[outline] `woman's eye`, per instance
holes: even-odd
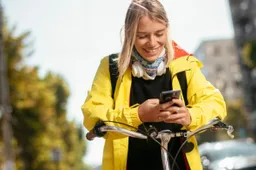
[[[157,37],[160,37],[164,35],[163,33],[159,34],[156,34]]]
[[[147,37],[148,36],[137,36],[138,39],[143,39]]]

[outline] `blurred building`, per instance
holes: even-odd
[[[215,40],[207,40],[202,42],[195,51],[194,55],[202,61],[204,65],[203,72],[207,78],[214,86],[220,90],[227,101],[231,102],[237,100],[241,95],[242,91],[241,86],[241,82],[242,76],[240,70],[238,58],[236,48],[235,41],[232,39],[219,39]]]

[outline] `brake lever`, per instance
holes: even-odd
[[[232,134],[234,130],[233,126],[229,125],[228,126],[227,133],[230,137],[232,140],[234,137],[234,135]]]
[[[223,128],[227,130],[227,133],[229,137],[233,139],[234,137],[234,135],[232,134],[234,131],[234,130],[233,126],[229,125],[226,124],[220,121],[212,127],[217,128]]]

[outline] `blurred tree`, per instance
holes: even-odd
[[[249,136],[256,140],[256,104],[255,106],[256,100],[256,23],[255,25],[256,17],[255,9],[256,7],[256,0],[248,0],[244,1],[238,0],[229,0],[230,11],[234,29],[234,34],[235,32],[234,38],[236,42],[239,60],[243,79],[242,83],[243,91],[243,103],[245,106],[245,111],[248,115],[248,130]]]
[[[228,115],[225,121],[228,124],[232,125],[234,128],[235,129],[234,134],[236,138],[244,138],[248,136],[248,117],[247,112],[244,111],[245,107],[244,109],[243,103],[241,100],[237,100],[237,101],[231,103],[227,103],[227,109]],[[228,138],[227,134],[225,138]]]
[[[8,73],[10,93],[10,100],[13,111],[13,119],[12,124],[14,133],[15,141],[13,141],[16,147],[15,149],[16,165],[18,170],[54,170],[58,169],[65,170],[73,169],[78,170],[83,170],[90,169],[83,163],[83,157],[86,152],[86,147],[83,135],[83,130],[81,126],[78,127],[74,122],[68,121],[66,115],[67,100],[69,96],[69,89],[67,84],[61,76],[50,73],[43,77],[40,77],[38,72],[39,68],[26,65],[24,61],[25,57],[29,56],[34,52],[30,50],[30,44],[28,40],[30,33],[26,32],[19,35],[14,35],[15,28],[8,30],[6,26],[4,29],[4,52],[8,59]],[[0,154],[1,152],[1,144],[2,138],[0,134]],[[1,157],[0,159],[0,163],[2,163]]]
[[[243,103],[240,99],[236,100],[231,101],[233,102],[228,101],[226,102],[227,108],[227,112],[228,114],[224,122],[233,126],[235,131],[234,132],[235,138],[244,138],[248,137],[248,121],[249,115],[246,114],[248,113],[243,110],[245,109]],[[226,130],[217,130],[214,136],[212,132],[200,133],[197,137],[199,145],[200,144],[206,142],[211,142],[221,140],[227,140],[231,138],[227,135]]]

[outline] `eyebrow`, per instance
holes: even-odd
[[[167,29],[165,27],[164,29],[158,30],[155,32],[157,33],[161,32]],[[148,32],[142,32],[138,31],[137,34],[146,34]]]

